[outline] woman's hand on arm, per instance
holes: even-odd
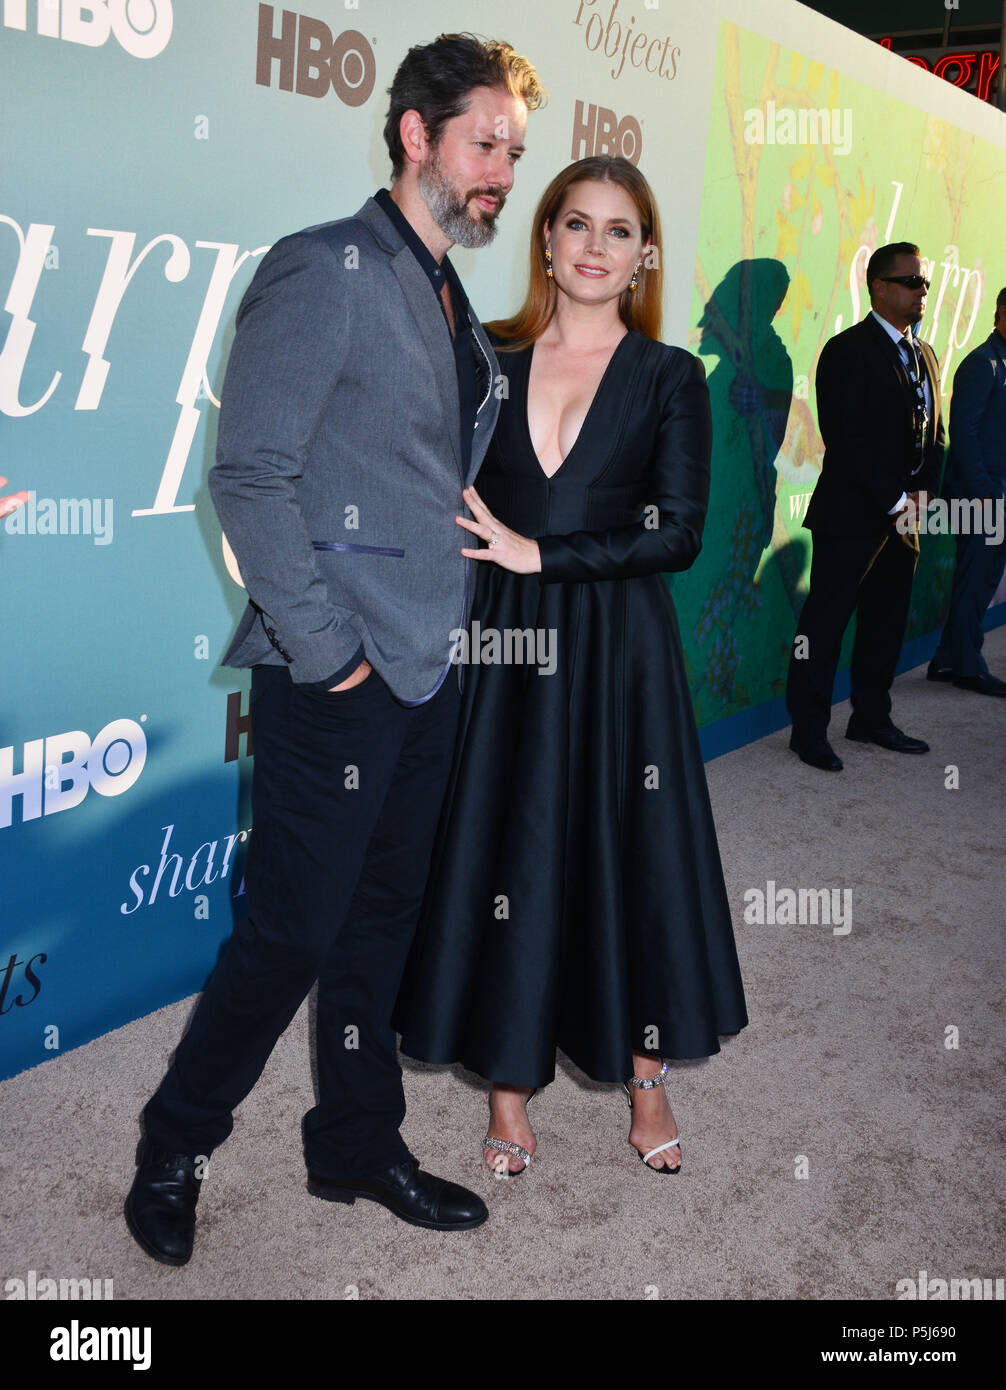
[[[541,565],[538,542],[514,532],[492,515],[473,486],[464,490],[462,495],[472,514],[474,520],[456,516],[457,524],[486,542],[486,546],[475,549],[463,548],[461,553],[468,558],[495,563],[505,569],[518,574],[540,573]]]

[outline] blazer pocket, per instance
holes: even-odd
[[[400,548],[384,547],[344,542],[312,541],[313,549],[324,551],[349,552],[380,555],[395,557],[405,557],[405,550]]]

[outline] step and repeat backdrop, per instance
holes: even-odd
[[[821,464],[812,380],[822,343],[865,313],[864,267],[873,247],[895,238],[917,241],[934,279],[923,330],[942,360],[947,393],[960,357],[987,336],[1006,269],[1001,232],[1006,195],[1006,117],[799,5],[776,0],[688,5],[673,0],[440,0],[422,7],[391,0],[293,0],[298,9],[238,0],[0,0],[0,82],[5,99],[0,209],[0,470],[30,502],[0,524],[0,1076],[11,1075],[200,988],[244,903],[243,865],[251,832],[248,675],[217,665],[246,599],[206,491],[235,310],[262,254],[284,233],[354,212],[390,175],[382,137],[387,87],[407,47],[457,29],[505,38],[534,60],[551,100],[530,118],[526,153],[492,248],[452,255],[483,320],[512,311],[522,299],[531,213],[546,182],[572,158],[618,152],[638,164],[655,188],[665,229],[665,338],[703,356],[713,398],[716,434],[712,499],[704,549],[693,571],[673,580],[698,718],[710,753],[778,727],[787,655],[809,568],[809,535],[800,525]],[[952,541],[925,537],[909,636],[912,652],[941,624],[952,563]]]

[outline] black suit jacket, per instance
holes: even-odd
[[[913,429],[914,390],[901,352],[870,312],[864,320],[827,341],[819,359],[816,382],[819,427],[825,444],[822,472],[809,505],[804,525],[813,531],[835,534],[871,530],[881,535],[889,522],[889,512],[904,492],[925,490],[934,495],[938,489],[945,445],[941,406],[939,361],[930,346],[920,339],[918,345],[929,383],[932,406],[922,470],[912,477],[911,470],[916,462]]]

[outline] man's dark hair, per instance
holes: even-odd
[[[1006,306],[1006,287],[1003,287],[998,294],[996,302],[996,322],[998,321],[999,313],[1003,306]]]
[[[920,256],[920,249],[917,245],[906,242],[897,242],[879,248],[871,255],[866,272],[866,285],[871,298],[873,298],[873,285],[876,280],[885,278],[894,272],[898,256]]]
[[[405,164],[405,154],[399,131],[401,119],[405,112],[414,109],[421,115],[432,143],[436,144],[444,124],[467,109],[470,91],[477,87],[501,88],[524,100],[530,111],[544,104],[546,94],[531,63],[505,42],[483,39],[471,34],[441,34],[433,43],[411,47],[397,70],[389,94],[391,99],[384,134],[393,166],[393,179],[400,177]]]

